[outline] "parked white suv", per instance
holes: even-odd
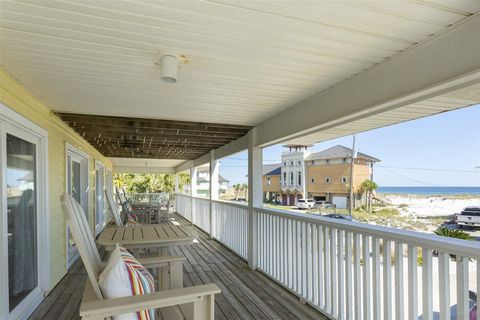
[[[296,207],[299,209],[311,209],[313,208],[315,204],[315,200],[311,199],[299,199],[296,204]]]

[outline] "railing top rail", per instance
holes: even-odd
[[[259,208],[255,208],[256,211],[279,216],[304,222],[319,224],[329,227],[390,240],[427,248],[444,252],[452,253],[475,258],[480,258],[480,243],[475,241],[469,241],[443,237],[432,234],[425,234],[420,232],[398,229],[382,226],[371,225],[367,224],[323,217],[279,210],[275,209]]]
[[[234,202],[223,200],[212,200],[213,202],[221,204],[230,205],[236,207],[238,207],[244,209],[248,209],[248,204],[246,203],[240,203]]]

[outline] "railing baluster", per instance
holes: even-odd
[[[460,256],[457,255],[456,260],[457,258],[457,320],[464,319],[468,319],[469,296],[468,267],[469,260],[468,257]]]
[[[330,243],[330,230],[327,226],[324,229],[324,239],[325,271],[325,309],[327,313],[331,313],[331,275],[330,248],[331,250]]]
[[[354,235],[354,266],[353,264],[354,272],[354,294],[355,304],[354,302],[355,310],[355,319],[360,320],[362,319],[362,302],[361,271],[361,254],[360,235],[356,233]]]
[[[345,278],[344,255],[344,249],[345,245],[344,240],[344,231],[339,229],[337,231],[337,235],[338,241],[337,239],[338,247],[337,255],[338,275],[338,316],[338,320],[343,320],[345,317],[345,298],[344,300],[345,292]]]
[[[480,320],[480,258],[477,258],[476,269],[477,273],[476,274],[476,281],[477,285],[476,288],[477,298],[476,302],[477,308],[477,320]]]
[[[426,248],[422,248],[422,296],[423,300],[422,309],[423,316],[422,320],[433,320],[433,291],[432,274],[433,270],[432,269],[432,251]]]
[[[305,222],[301,222],[301,245],[302,249],[301,254],[301,261],[302,267],[301,265],[302,275],[302,287],[301,292],[303,297],[307,297],[307,240],[308,236],[307,235],[306,224]]]
[[[405,304],[404,295],[404,272],[403,249],[403,244],[397,241],[395,244],[395,301],[396,299],[395,308],[395,320],[404,320],[404,308]]]
[[[288,232],[287,233],[287,239],[288,251],[287,258],[288,278],[288,286],[291,290],[292,289],[294,288],[293,281],[293,268],[292,264],[293,258],[292,260],[293,252],[292,246],[293,238],[293,234],[292,236],[293,228],[293,224],[292,219],[288,219],[287,228]]]
[[[373,259],[372,267],[373,277],[372,275],[373,285],[373,299],[372,297],[373,305],[373,319],[381,319],[381,284],[380,280],[381,276],[380,265],[380,240],[376,237],[372,239],[372,261]]]
[[[371,274],[370,249],[370,237],[366,235],[363,235],[363,284],[362,282],[363,288],[363,295],[364,301],[363,303],[364,319],[371,319]]]
[[[408,309],[409,319],[416,319],[418,315],[418,294],[417,271],[417,247],[412,245],[408,245]]]
[[[313,300],[312,283],[312,276],[313,276],[312,272],[313,270],[311,264],[311,254],[312,250],[311,243],[311,224],[307,222],[306,227],[306,280],[307,284],[306,289],[306,296],[307,300],[311,301]]]
[[[312,260],[313,284],[312,282],[313,288],[313,302],[316,306],[320,306],[319,299],[319,292],[318,279],[319,275],[318,268],[319,268],[318,263],[318,250],[319,252],[318,245],[318,234],[317,230],[318,226],[317,224],[312,224],[312,240],[311,238],[312,246]]]
[[[325,309],[325,293],[326,291],[324,285],[324,258],[323,254],[324,250],[324,239],[323,228],[321,225],[317,225],[317,229],[318,251],[318,272],[319,276],[318,276],[319,298],[319,305],[321,309]]]
[[[352,233],[348,231],[345,232],[346,244],[346,254],[345,252],[346,258],[345,266],[346,274],[346,319],[351,320],[355,319],[354,318],[353,292],[352,255]]]
[[[383,297],[384,319],[392,319],[392,303],[393,305],[392,296],[392,286],[391,263],[391,258],[392,254],[391,247],[391,241],[383,239],[383,244]]]
[[[440,252],[438,256],[439,268],[439,292],[445,294],[440,294],[439,298],[440,308],[439,312],[440,314],[440,320],[451,320],[450,301],[450,255],[444,252]]]
[[[331,314],[335,317],[337,316],[338,312],[337,300],[338,296],[337,291],[338,290],[337,285],[337,259],[336,254],[337,242],[337,238],[336,234],[337,230],[331,227],[330,232],[330,238],[331,246],[330,252],[331,256],[330,260],[331,264],[331,297],[332,303]]]

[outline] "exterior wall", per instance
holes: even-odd
[[[95,178],[94,174],[95,160],[99,160],[105,165],[105,169],[111,169],[111,162],[100,154],[96,149],[84,140],[56,116],[43,104],[3,70],[0,67],[0,101],[8,107],[48,131],[48,167],[49,199],[50,259],[51,289],[66,274],[66,228],[60,205],[60,195],[66,191],[66,143],[70,144],[85,152],[90,156],[89,167],[89,189],[88,200],[89,206],[88,217],[92,233],[94,232],[95,222],[94,202]]]
[[[308,193],[312,196],[323,196],[327,193],[334,195],[346,195],[349,191],[350,164],[346,163],[339,163],[337,164],[307,165],[307,187]],[[359,164],[355,164],[354,169],[353,186],[355,191],[364,180],[369,179],[371,175],[370,168],[368,165]],[[346,183],[342,183],[342,177],[346,177],[347,179]],[[330,177],[330,182],[326,183],[326,177]],[[312,182],[312,178],[314,178],[315,182]]]
[[[280,175],[272,175],[268,176],[264,175],[262,178],[263,190],[265,192],[276,192],[280,193],[281,189],[281,180]],[[270,178],[270,184],[268,184],[268,178]]]

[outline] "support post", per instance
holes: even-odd
[[[263,193],[262,186],[262,148],[256,146],[256,128],[252,128],[248,134],[248,205],[249,209],[248,224],[248,264],[251,269],[255,270],[257,266],[257,240],[258,236],[257,219],[255,211],[255,207],[261,207],[263,201],[262,197]]]
[[[177,173],[176,172],[174,176],[175,184],[175,194],[176,194],[180,192],[179,187],[179,174]]]
[[[209,177],[210,175],[209,194],[210,200],[209,204],[210,208],[209,213],[210,237],[212,239],[215,233],[214,216],[214,204],[212,200],[218,200],[219,192],[219,168],[220,162],[215,159],[215,150],[210,150],[210,168]]]
[[[197,195],[197,169],[192,162],[190,170],[191,180],[191,223],[194,224],[195,218],[195,204],[194,199]]]

